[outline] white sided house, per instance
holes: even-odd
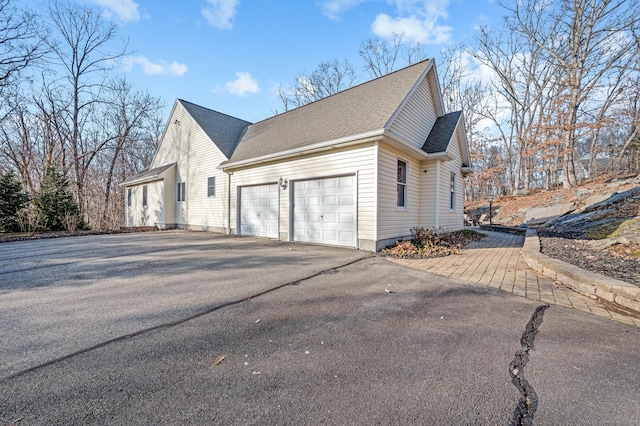
[[[461,111],[446,114],[433,60],[427,60],[304,106],[253,124],[180,100],[176,101],[159,148],[149,170],[125,180],[126,226],[155,226],[161,228],[184,228],[351,247],[375,252],[410,235],[410,228],[418,226],[434,229],[455,230],[463,227],[463,175],[469,172],[469,150]]]

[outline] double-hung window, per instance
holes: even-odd
[[[179,182],[177,185],[177,202],[181,202],[185,201],[186,197],[186,182]]]
[[[214,197],[215,195],[215,177],[208,177],[207,182],[207,196],[210,197]]]
[[[397,208],[407,208],[407,162],[398,159],[397,164]]]
[[[452,172],[451,174],[450,187],[450,210],[453,211],[456,209],[456,201],[455,203],[456,195],[456,191],[455,182],[456,174]]]
[[[131,207],[132,203],[132,188],[128,188],[127,191],[127,207]]]
[[[143,197],[142,203],[143,207],[147,207],[148,195],[148,189],[147,185],[144,185],[142,189],[142,199]]]

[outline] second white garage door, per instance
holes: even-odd
[[[355,186],[356,180],[355,176],[343,176],[339,177],[299,181],[293,183],[294,204],[293,209],[293,230],[294,240],[299,241],[355,247],[356,234],[356,195]]]
[[[278,184],[268,184],[262,185],[240,187],[240,235],[250,235],[274,238],[278,238]]]

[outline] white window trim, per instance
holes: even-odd
[[[450,177],[450,195],[449,199],[450,203],[450,212],[455,212],[456,210],[457,204],[456,199],[457,197],[456,192],[457,188],[456,181],[456,174],[455,172],[451,172]]]
[[[396,191],[396,211],[409,211],[409,184],[410,178],[409,180],[410,170],[410,163],[405,159],[400,157],[396,157],[395,173],[396,177],[396,185],[395,183]],[[404,206],[397,206],[397,185],[400,183],[397,179],[397,175],[398,161],[402,161],[405,165],[406,169],[405,174],[406,172],[406,181],[404,184],[405,189],[404,192]]]
[[[207,179],[207,197],[211,197],[215,198],[216,196],[216,177],[214,176],[209,176]],[[209,180],[212,179],[213,179],[213,186],[210,186],[209,184]],[[213,188],[213,193],[211,194],[209,193],[209,189],[212,188]]]
[[[142,206],[143,208],[148,206],[148,185],[143,185],[142,190]]]
[[[182,181],[177,183],[176,192],[176,198],[177,202],[181,203],[186,201],[186,181]]]

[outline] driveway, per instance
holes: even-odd
[[[20,420],[20,424],[375,424],[487,424],[524,423],[533,416],[538,424],[640,424],[638,343],[639,329],[560,306],[550,306],[490,288],[475,287],[464,282],[414,270],[353,250],[188,232],[159,232],[0,244],[0,425]]]

